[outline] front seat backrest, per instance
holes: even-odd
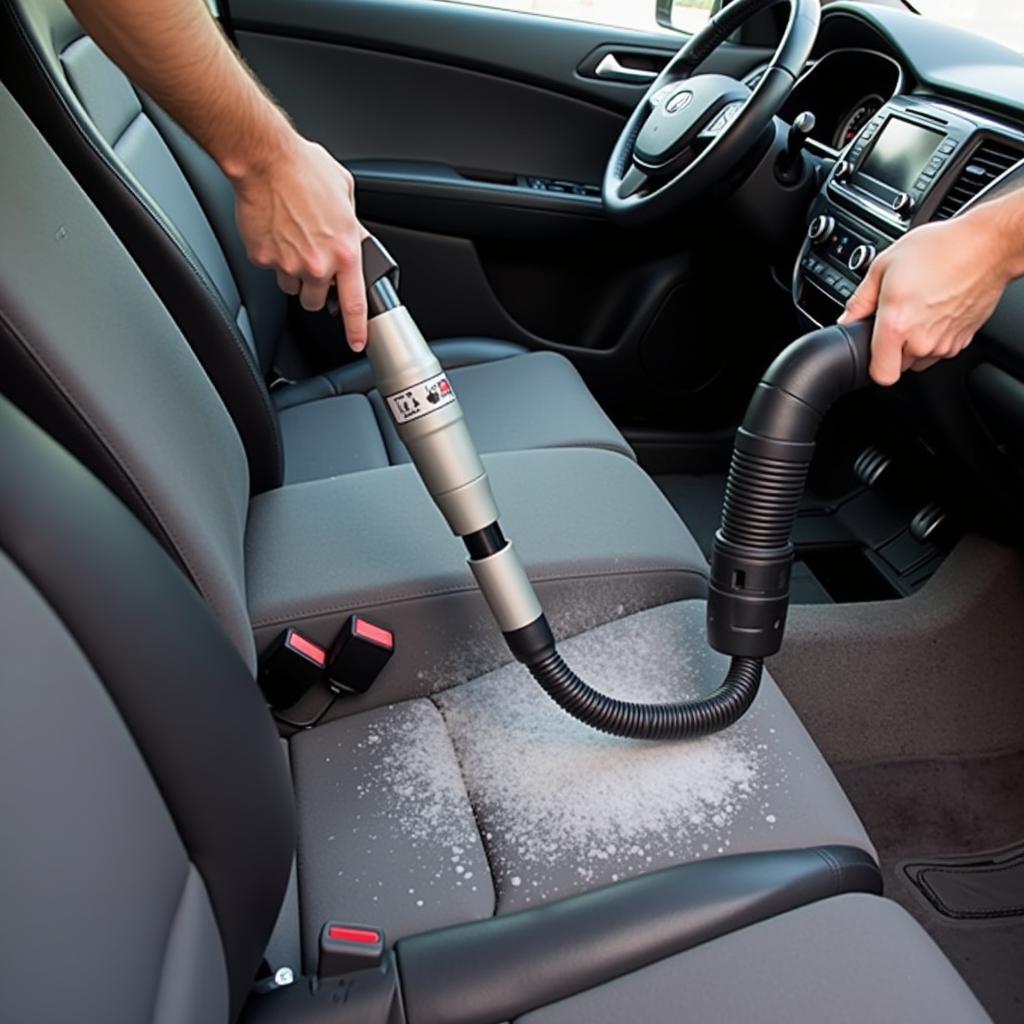
[[[255,657],[246,601],[243,548],[250,488],[246,458],[232,419],[176,325],[120,242],[6,90],[0,88],[0,136],[5,142],[0,168],[0,238],[11,257],[0,263],[0,388],[91,469],[130,507],[179,563],[207,601],[251,667]]]
[[[151,536],[95,478],[9,403],[0,398],[0,638],[5,655],[0,670],[0,808],[4,837],[0,847],[0,969],[4,1020],[13,1024],[82,1020],[116,1024],[223,1024],[236,1016],[256,975],[286,887],[294,848],[295,822],[289,776],[280,742],[248,671],[199,598]]]
[[[45,129],[52,146],[97,203],[174,315],[233,417],[248,457],[254,493],[277,487],[283,479],[283,458],[279,427],[265,381],[285,324],[286,302],[268,271],[260,271],[248,262],[234,223],[232,188],[211,159],[115,66],[84,32],[62,0],[0,0],[4,7],[0,33],[6,81],[20,104]],[[203,181],[202,197],[212,208],[203,208],[179,161],[187,162],[189,173]],[[176,152],[169,148],[164,134],[169,133]]]

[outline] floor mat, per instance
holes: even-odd
[[[947,955],[998,1024],[1024,1021],[1024,913],[1016,913],[1024,900],[1024,805],[1020,783],[1024,775],[1024,751],[996,756],[920,759],[837,766],[836,772],[879,851],[887,895],[900,903],[921,923]]]
[[[930,862],[907,862],[902,865],[903,872],[940,914],[955,920],[988,920],[1024,917],[1024,845],[1018,845],[982,858],[974,856],[937,859]]]

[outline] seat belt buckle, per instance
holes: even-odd
[[[318,980],[323,981],[378,966],[383,958],[385,946],[384,932],[378,928],[328,920],[322,928],[319,939]]]
[[[261,657],[258,678],[260,687],[269,705],[274,708],[291,707],[307,692],[312,685],[323,678],[327,660],[327,653],[325,649],[294,629],[290,628],[282,632]]]
[[[395,641],[393,632],[356,615],[352,615],[342,627],[327,657],[326,676],[330,688],[336,693],[362,694],[368,690],[394,653]]]

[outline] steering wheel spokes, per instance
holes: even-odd
[[[744,22],[777,0],[733,0],[681,49],[652,84],[624,128],[614,148],[605,175],[601,194],[608,213],[620,222],[637,225],[655,220],[722,181],[763,135],[800,74],[815,42],[820,16],[819,0],[790,0],[790,18],[780,44],[755,89],[727,75],[693,73],[709,55]]]

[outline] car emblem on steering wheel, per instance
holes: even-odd
[[[683,90],[673,95],[667,102],[665,107],[666,113],[673,114],[688,107],[693,100],[693,93],[689,90]]]

